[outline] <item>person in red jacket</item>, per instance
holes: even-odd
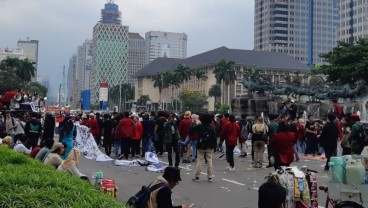
[[[124,155],[125,159],[128,159],[129,155],[130,145],[132,141],[132,139],[135,135],[135,124],[133,120],[129,117],[129,112],[124,112],[124,118],[120,120],[120,121],[118,124],[118,134],[119,138],[121,141],[121,148],[122,154],[119,158],[119,159],[123,158]]]
[[[222,135],[219,146],[220,146],[225,139],[227,162],[228,162],[230,166],[228,170],[231,171],[235,171],[234,162],[234,152],[233,154],[234,149],[237,144],[238,140],[242,140],[242,136],[240,134],[240,128],[238,124],[236,122],[235,116],[230,114],[229,118],[229,122],[225,123],[225,125],[221,127],[223,131],[222,130]]]
[[[288,126],[285,122],[281,122],[280,124],[279,122],[278,132],[272,136],[272,138],[270,142],[274,149],[275,161],[275,166],[274,164],[275,169],[281,168],[279,167],[281,166],[289,166],[294,160],[294,148],[293,148],[296,141],[294,132],[290,132],[290,130]]]
[[[89,114],[90,118],[87,123],[86,126],[90,128],[90,132],[91,132],[96,142],[97,145],[98,143],[98,136],[100,135],[100,131],[99,127],[98,122],[94,114],[95,113],[91,113]]]
[[[190,143],[189,130],[190,126],[192,122],[191,118],[191,113],[190,111],[186,111],[184,114],[183,119],[182,119],[178,128],[182,141],[181,142],[181,151],[180,153],[182,158],[184,153],[185,148],[188,148],[188,145]],[[183,159],[183,163],[190,163],[189,157],[185,159]],[[189,149],[187,151],[188,153]]]
[[[135,114],[136,115],[132,115],[132,118],[135,124],[135,134],[132,138],[131,152],[132,156],[133,157],[137,156],[138,158],[140,154],[140,145],[142,137],[143,132],[143,128],[142,124],[139,120],[139,116]]]

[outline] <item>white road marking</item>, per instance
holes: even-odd
[[[240,183],[236,181],[223,178],[222,180],[225,181],[235,184],[242,186],[245,186],[245,184]]]

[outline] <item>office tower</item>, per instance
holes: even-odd
[[[340,41],[353,43],[360,39],[368,37],[368,18],[367,14],[368,10],[368,0],[339,0],[339,8],[340,26],[338,30],[338,40]]]
[[[91,40],[87,40],[80,46],[78,46],[77,51],[77,59],[76,74],[78,82],[77,85],[77,92],[76,99],[79,103],[79,107],[82,106],[84,107],[83,110],[89,110],[90,108],[90,97],[84,97],[81,95],[89,95],[90,93],[90,75],[92,68],[92,61],[93,51],[92,42]]]
[[[147,43],[146,48],[147,46],[147,63],[148,63],[159,57],[178,58],[183,59],[187,57],[187,35],[184,33],[160,32],[162,31],[150,31],[145,34],[145,38]]]
[[[100,83],[108,83],[109,87],[111,87],[128,82],[128,26],[123,26],[121,23],[121,17],[118,5],[117,5],[111,1],[105,4],[105,8],[101,12],[102,16],[101,21],[96,24],[93,29],[93,38],[92,42],[93,46],[93,59],[90,88],[91,92],[91,103],[97,103],[99,100]]]
[[[310,66],[324,61],[320,58],[320,54],[330,52],[336,44],[338,22],[339,21],[337,0],[281,0],[277,1],[263,0],[255,0],[254,42],[255,50],[264,51],[274,51],[286,53],[298,60]]]
[[[17,42],[17,46],[18,48],[23,50],[24,55],[33,63],[35,68],[36,68],[35,75],[36,76],[32,77],[31,81],[34,82],[36,81],[38,68],[38,47],[39,41],[37,40],[30,40],[27,36],[27,40],[20,40]]]
[[[144,67],[146,64],[146,42],[143,37],[138,34],[140,33],[129,33],[128,35],[129,39],[128,41],[129,45],[128,50],[128,82],[132,87],[134,86],[134,82],[136,79],[134,76],[134,74]]]
[[[71,58],[69,60],[69,65],[67,73],[66,87],[67,87],[66,93],[66,97],[64,106],[73,106],[74,108],[74,104],[76,104],[78,100],[77,99],[77,84],[78,86],[77,71],[76,69],[77,65],[77,54],[73,54]]]

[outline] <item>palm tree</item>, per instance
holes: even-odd
[[[205,71],[197,68],[198,69],[193,69],[192,74],[193,72],[193,75],[197,78],[198,82],[198,91],[200,87],[200,80],[206,81],[208,78]]]
[[[230,103],[229,96],[230,91],[229,86],[231,84],[236,80],[235,66],[235,62],[233,61],[227,61],[223,59],[221,60],[220,60],[216,66],[214,71],[213,72],[215,75],[216,80],[218,84],[224,83],[224,85],[228,87],[228,92],[227,101],[228,105]]]
[[[178,81],[179,79],[179,82],[186,82],[191,79],[190,78],[192,74],[190,69],[187,65],[183,64],[179,64],[175,70],[174,69],[175,77]]]
[[[219,103],[218,100],[218,98],[220,98],[222,94],[221,91],[221,86],[218,84],[214,84],[216,85],[212,85],[211,88],[210,88],[208,93],[209,97],[214,97],[215,99],[215,104],[214,102],[215,106]]]
[[[23,60],[21,60],[19,64],[21,64],[16,72],[18,76],[22,79],[24,83],[23,83],[24,85],[29,82],[30,82],[32,78],[33,76],[34,78],[36,69],[31,61],[27,59]]]

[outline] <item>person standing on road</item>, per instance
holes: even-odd
[[[254,153],[254,167],[259,168],[263,167],[262,166],[263,160],[263,156],[265,149],[265,143],[267,140],[267,134],[268,130],[267,126],[264,122],[264,120],[262,117],[258,117],[255,124],[252,126],[252,130],[253,132],[252,137]]]
[[[359,131],[363,128],[363,124],[360,121],[360,116],[357,114],[352,114],[351,116],[351,120],[355,123],[352,125],[351,132],[349,137],[349,141],[351,146],[351,154],[355,154],[360,155],[364,147],[361,143],[359,136]]]
[[[45,121],[43,126],[43,130],[42,139],[43,140],[53,139],[54,137],[55,125],[55,119],[53,115],[49,112],[46,113]]]
[[[138,120],[140,119],[138,115],[137,114],[131,115],[134,122],[135,128],[135,133],[133,137],[132,136],[131,151],[132,157],[139,157],[140,155],[140,145],[142,137],[143,131],[142,123]]]
[[[65,154],[62,157],[62,159],[64,159],[68,156],[70,151],[73,149],[74,145],[73,133],[75,129],[74,123],[72,119],[69,119],[65,125],[64,128],[64,134],[63,138],[62,143],[66,144],[67,146],[65,150]]]
[[[271,141],[270,139],[270,144],[272,145],[275,158],[275,163],[274,168],[277,169],[281,167],[279,166],[289,166],[294,160],[294,145],[296,141],[295,140],[295,135],[292,131],[291,133],[289,126],[284,122],[280,122],[279,124],[277,133],[273,135]]]
[[[5,127],[7,135],[11,137],[12,138],[12,142],[16,142],[15,139],[15,130],[17,127],[17,125],[13,116],[10,112],[7,112],[6,114]]]
[[[195,177],[192,181],[199,181],[199,176],[201,172],[203,163],[204,163],[206,157],[207,165],[207,174],[208,180],[210,183],[213,179],[213,166],[212,159],[213,151],[216,146],[217,141],[215,129],[211,124],[212,120],[212,116],[208,114],[204,114],[200,116],[201,124],[197,125],[191,127],[190,130],[196,132],[199,136],[197,143],[197,154],[198,154],[196,167],[195,172]]]
[[[314,120],[313,115],[308,115],[308,120],[306,123],[305,128],[306,146],[305,154],[312,154],[314,157],[318,150],[317,143],[317,132],[316,123]]]
[[[155,127],[154,131],[155,135],[154,141],[155,151],[158,156],[162,156],[163,154],[163,141],[165,134],[164,125],[167,120],[166,115],[166,113],[162,111],[159,111],[158,114],[157,118],[155,121]]]
[[[167,117],[167,122],[165,122],[164,127],[164,133],[165,131],[164,139],[163,141],[166,147],[167,153],[168,151],[168,156],[169,166],[173,166],[172,155],[172,151],[174,151],[175,155],[175,167],[179,167],[180,157],[179,148],[178,143],[180,139],[180,135],[178,131],[177,125],[173,119],[172,113],[169,113]]]
[[[132,139],[135,135],[135,124],[133,120],[129,117],[129,112],[124,112],[124,116],[123,119],[121,119],[118,125],[118,131],[119,137],[121,141],[121,151],[122,153],[119,159],[122,159],[123,157],[124,156],[126,160],[129,158],[129,154],[130,148],[132,144]]]
[[[105,154],[108,156],[112,155],[111,154],[111,146],[112,148],[111,140],[111,136],[113,129],[113,122],[110,118],[110,115],[108,114],[104,114],[103,118],[104,116],[103,122],[101,126],[102,126],[102,132],[101,130],[103,137],[103,145],[105,149]]]
[[[230,114],[229,118],[229,122],[224,125],[223,128],[223,134],[219,145],[221,145],[224,140],[225,140],[227,161],[230,165],[228,169],[230,171],[235,171],[234,162],[234,149],[237,144],[239,138],[240,143],[242,143],[242,137],[240,134],[240,128],[238,124],[236,122],[235,116]]]
[[[171,191],[175,186],[179,184],[179,181],[181,181],[180,173],[180,169],[173,167],[166,167],[162,176],[160,176],[155,180],[151,183],[149,187],[152,187],[159,184],[163,184],[160,187],[150,193],[150,195],[147,206],[149,208],[189,208],[189,206],[185,204],[184,204],[180,206],[173,206],[171,197],[172,191]]]
[[[190,143],[191,139],[189,136],[189,131],[192,121],[191,117],[191,113],[190,111],[186,111],[184,114],[184,118],[181,121],[178,129],[180,134],[183,141],[181,143],[181,155],[182,157],[185,149],[186,148],[187,148],[187,152],[189,152],[188,144]],[[189,157],[188,157],[181,162],[185,163],[190,163]]]
[[[268,128],[268,138],[267,145],[268,157],[269,165],[266,167],[269,168],[273,166],[272,156],[274,158],[273,151],[271,143],[272,136],[277,133],[278,127],[278,123],[275,122],[275,119],[279,116],[276,114],[270,114],[269,117],[270,123],[269,121]]]
[[[330,162],[330,158],[336,154],[337,143],[339,131],[337,126],[335,122],[336,117],[333,113],[329,113],[331,114],[328,114],[328,120],[326,124],[324,126],[321,133],[320,138],[320,143],[321,145],[324,149],[325,155],[327,160],[325,165],[324,170],[327,171],[329,170],[329,166],[328,163]]]
[[[25,134],[28,138],[29,139],[29,143],[27,143],[27,148],[35,148],[38,144],[42,131],[42,127],[41,123],[37,118],[37,113],[32,113],[31,118],[31,120],[26,123],[25,128]]]
[[[143,128],[142,141],[142,155],[140,156],[144,157],[146,152],[151,152],[152,150],[152,143],[154,136],[154,131],[155,125],[153,120],[150,120],[150,115],[147,113],[146,112],[143,116],[142,126]]]

